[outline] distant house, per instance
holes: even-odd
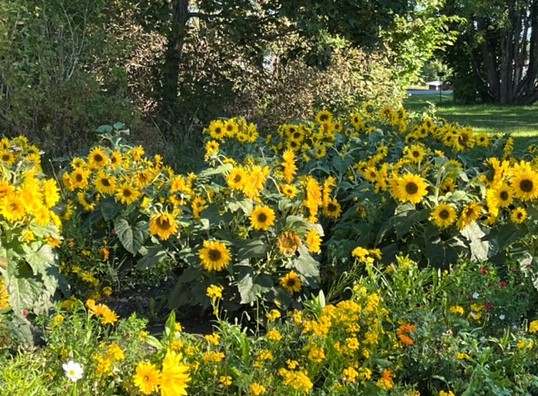
[[[453,88],[451,86],[447,84],[443,84],[443,82],[438,80],[436,81],[431,81],[426,83],[427,87],[428,85],[428,90],[432,90],[439,91],[440,89],[445,90],[449,90]]]

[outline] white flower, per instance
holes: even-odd
[[[81,365],[71,360],[67,362],[67,363],[62,365],[63,368],[68,379],[74,382],[75,382],[82,378],[83,376],[83,369]]]
[[[505,318],[505,316],[506,315],[503,314],[499,315],[499,319],[502,320],[506,319]]]
[[[475,292],[474,294],[473,292],[472,298],[475,300],[477,300],[479,297],[480,296],[479,293]]]

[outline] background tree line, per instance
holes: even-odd
[[[351,111],[367,99],[382,104],[400,102],[409,83],[416,82],[424,65],[439,51],[444,51],[456,38],[456,31],[462,32],[445,61],[455,69],[454,84],[458,83],[466,66],[469,75],[476,71],[476,48],[470,45],[470,26],[477,26],[470,11],[474,2],[443,0],[349,0],[334,2],[315,0],[286,1],[282,0],[15,0],[0,3],[0,127],[7,136],[26,134],[51,157],[63,155],[72,156],[95,141],[94,129],[101,124],[122,121],[128,124],[135,140],[143,141],[146,148],[163,154],[177,164],[189,165],[189,157],[181,154],[199,150],[200,129],[215,117],[246,116],[263,131],[270,131],[279,123],[307,116],[323,107],[336,111]],[[470,88],[479,98],[491,91],[489,86]],[[529,13],[520,13],[531,27],[535,18]],[[532,45],[526,47],[530,60],[535,57]],[[519,11],[524,2],[512,0]],[[500,27],[490,33],[502,37]],[[496,24],[500,17],[488,15]]]

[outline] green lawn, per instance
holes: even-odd
[[[471,126],[478,132],[488,132],[493,133],[497,132],[510,134],[516,139],[516,148],[525,150],[528,145],[532,143],[538,143],[538,105],[528,106],[510,106],[488,105],[481,104],[473,105],[466,105],[454,104],[451,95],[445,93],[441,96],[437,94],[412,95],[404,101],[404,105],[409,112],[422,112],[428,109],[431,103],[434,105],[438,116],[445,118],[449,121]]]

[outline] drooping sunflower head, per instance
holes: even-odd
[[[431,214],[431,219],[434,224],[439,228],[446,228],[453,224],[457,220],[457,215],[456,210],[454,206],[446,203],[441,203],[435,207]]]
[[[256,230],[260,230],[267,231],[270,227],[274,225],[276,216],[274,210],[268,206],[262,205],[263,206],[258,206],[252,211],[250,216],[250,220],[252,227]]]
[[[472,202],[464,207],[457,222],[458,229],[460,230],[464,228],[468,225],[477,220],[480,216],[483,210],[482,206],[476,202]]]
[[[201,261],[201,264],[204,269],[209,272],[214,271],[218,272],[226,268],[231,260],[231,256],[229,251],[227,247],[223,242],[217,241],[203,241],[203,247],[199,250],[199,257]]]
[[[277,241],[277,245],[281,253],[286,256],[290,256],[295,254],[297,250],[302,244],[301,238],[295,233],[291,231],[286,231],[280,235]]]
[[[301,290],[302,286],[302,281],[298,274],[294,271],[292,270],[280,279],[279,282],[282,287],[292,294]]]

